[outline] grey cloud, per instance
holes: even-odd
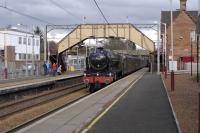
[[[100,23],[104,22],[103,18],[95,6],[93,0],[52,0],[58,3],[64,8],[72,14],[68,14],[61,9],[52,4],[49,0],[7,0],[7,6],[18,11],[29,14],[33,16],[37,17],[56,24],[74,24],[83,23],[83,16],[86,16],[86,23]],[[129,22],[134,23],[147,23],[155,21],[160,19],[160,10],[169,10],[169,0],[122,0],[97,0],[99,5],[110,22],[126,22],[126,18],[128,15]],[[45,25],[43,23],[33,20],[27,18],[5,10],[0,8],[0,15],[1,17],[0,26],[4,26],[8,24],[15,24],[20,22],[24,23],[28,25]],[[197,10],[197,0],[188,0],[188,8],[193,10]],[[173,0],[173,9],[179,9],[179,0]]]

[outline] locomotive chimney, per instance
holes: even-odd
[[[186,11],[186,6],[187,0],[180,0],[180,11]]]

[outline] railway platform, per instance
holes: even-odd
[[[47,133],[51,132],[52,133],[80,132],[103,133],[101,132],[110,133],[134,132],[141,133],[161,133],[159,132],[166,133],[177,133],[178,129],[166,92],[161,79],[159,75],[147,73],[147,69],[142,69],[138,71],[120,80],[119,80],[103,89],[84,98],[44,118],[37,121],[16,132],[21,133],[25,132],[34,133],[39,133],[37,132]]]
[[[172,109],[169,102],[167,94],[160,75],[154,74],[145,74],[142,79],[137,82],[114,106],[101,117],[97,118],[94,123],[93,123],[83,132],[94,133],[134,133],[132,132],[139,133],[177,133],[180,131],[178,127],[178,123],[176,123],[176,119],[174,117]]]
[[[34,77],[30,77],[25,79],[25,78],[13,80],[9,80],[1,81],[0,84],[0,95],[13,92],[17,92],[16,91],[28,89],[45,85],[47,85],[55,83],[57,81],[66,79],[83,75],[83,72],[69,72],[71,73],[66,73],[59,76],[54,76],[56,77],[50,76],[44,76]]]

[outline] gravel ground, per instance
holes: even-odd
[[[170,89],[171,87],[170,80],[170,76],[169,74],[166,80],[162,74],[162,77],[166,85],[170,98],[172,102],[173,107],[180,125],[180,126],[182,133],[197,133],[198,129],[197,130],[198,124],[198,92],[200,92],[200,84],[197,84],[197,83],[194,77],[190,76],[190,74],[177,74],[179,75],[175,75],[175,91],[172,92]]]
[[[89,93],[85,90],[87,89],[85,89],[62,97],[58,99],[45,104],[41,105],[31,108],[19,113],[17,113],[13,115],[6,118],[0,120],[0,132],[3,132],[14,127],[23,123],[38,116],[51,110],[55,109],[73,101],[79,97],[83,96]]]

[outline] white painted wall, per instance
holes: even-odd
[[[0,50],[3,50],[4,48],[4,37],[2,33],[0,33]]]
[[[31,58],[29,60],[33,59],[32,58],[32,54],[37,55],[38,59],[35,58],[35,60],[39,60],[40,58],[40,37],[37,35],[31,34],[33,33],[28,33],[16,30],[0,30],[0,49],[3,49],[4,51],[4,46],[14,46],[15,48],[15,55],[16,55],[15,59],[18,60],[26,60],[24,59],[20,59],[19,57],[20,53],[21,55],[25,54],[29,54]],[[19,43],[19,38],[21,38],[21,43]],[[30,40],[30,43],[28,43],[28,40]]]
[[[184,66],[184,70],[192,71],[191,70],[191,63],[189,62],[190,63],[185,63]],[[192,66],[192,70],[193,72],[197,72],[197,63],[194,63],[193,61]],[[200,70],[200,62],[199,64],[199,72]]]

